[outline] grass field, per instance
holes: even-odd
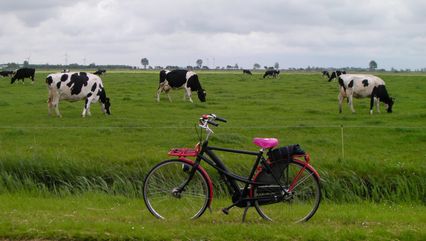
[[[393,211],[378,208],[390,203],[395,207],[401,204],[401,215],[414,216],[423,212],[426,201],[426,124],[426,75],[379,74],[386,82],[391,96],[395,97],[394,113],[388,115],[383,107],[380,114],[368,115],[369,99],[355,100],[356,114],[352,114],[345,105],[342,115],[338,113],[337,98],[338,90],[336,81],[330,83],[319,74],[285,73],[278,79],[262,79],[260,73],[245,77],[239,72],[199,72],[200,80],[207,93],[207,103],[200,103],[194,94],[194,104],[183,102],[183,90],[173,91],[171,104],[163,94],[160,104],[154,98],[158,83],[158,72],[112,72],[102,77],[108,96],[112,99],[111,116],[102,116],[98,103],[92,105],[92,117],[80,118],[83,102],[60,102],[60,108],[63,118],[47,116],[47,90],[44,80],[48,73],[39,72],[34,85],[28,83],[11,85],[8,79],[0,78],[0,192],[3,200],[16,198],[18,207],[6,203],[2,207],[7,212],[14,210],[25,215],[23,202],[30,202],[32,195],[37,201],[29,207],[37,208],[37,202],[45,202],[39,196],[55,196],[46,200],[60,206],[74,201],[91,206],[87,202],[97,203],[95,198],[86,193],[103,192],[101,207],[111,205],[110,201],[117,199],[133,203],[127,209],[116,213],[112,223],[127,222],[126,215],[141,227],[146,223],[152,227],[164,225],[150,218],[139,199],[143,176],[152,165],[166,158],[168,150],[173,147],[191,147],[196,143],[195,124],[200,114],[215,113],[226,118],[228,122],[215,129],[216,134],[211,143],[218,146],[251,150],[258,149],[251,143],[252,137],[278,137],[281,145],[298,143],[311,154],[312,164],[322,175],[326,202],[308,226],[319,233],[319,239],[367,239],[368,235],[381,239],[379,234],[384,233],[384,239],[418,239],[425,236],[416,225],[425,225],[424,216],[404,221],[398,216],[392,216]],[[30,228],[31,224],[17,223],[15,228],[5,225],[0,237],[20,238],[85,237],[89,239],[95,237],[109,238],[96,230],[87,230],[85,221],[58,227],[46,225],[39,221],[46,229],[44,234]],[[348,221],[353,214],[356,220],[362,220],[350,206],[354,205],[365,214],[376,208],[383,211],[383,217],[378,210],[371,218],[382,224],[379,229],[363,229]],[[236,234],[216,239],[232,239],[241,235],[241,239],[265,239],[246,230],[266,228],[267,224],[243,225],[235,222]],[[246,174],[252,162],[243,156],[221,153],[227,164],[241,174]],[[220,224],[207,232],[226,227],[221,221],[223,215],[211,219],[205,217],[195,227],[199,231],[214,220]],[[117,238],[142,238],[151,239],[155,236],[142,236],[143,230],[138,229],[138,235],[125,235],[118,228],[107,231]],[[355,229],[340,236],[320,236],[320,229],[324,224],[328,232],[337,233],[345,228]],[[203,235],[187,234],[183,230],[177,239],[204,239]],[[46,213],[66,215],[55,208],[46,207]],[[86,220],[100,219],[88,211]],[[293,226],[284,229],[302,230],[306,227]],[[157,239],[170,239],[159,232]],[[66,230],[68,225],[71,233],[55,231],[56,229]],[[110,225],[107,218],[105,226],[100,225],[101,231]],[[391,226],[405,226],[394,232]],[[295,230],[292,239],[301,239]],[[217,186],[215,192],[221,195],[221,187]],[[360,208],[366,201],[370,204],[364,209]],[[413,235],[405,225],[413,226]],[[320,217],[321,213],[336,216]],[[142,211],[141,216],[130,209]],[[287,236],[275,236],[282,240]],[[216,175],[210,172],[215,180]]]
[[[117,196],[90,193],[84,195],[70,196],[65,198],[51,197],[40,197],[25,195],[0,195],[0,237],[8,239],[31,239],[38,240],[42,239],[107,240],[425,240],[426,232],[424,228],[426,221],[425,215],[418,215],[426,212],[426,207],[407,204],[368,203],[348,204],[323,203],[315,217],[307,223],[302,224],[280,223],[272,223],[260,220],[249,211],[247,222],[241,224],[239,210],[232,209],[229,216],[222,214],[220,208],[230,203],[220,200],[214,200],[212,212],[207,212],[199,219],[195,221],[182,220],[178,221],[161,221],[152,217],[142,204],[141,199],[133,199]]]

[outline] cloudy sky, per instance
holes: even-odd
[[[237,65],[247,68],[252,68],[254,63],[271,66],[278,62],[281,68],[314,66],[327,67],[367,67],[370,60],[375,60],[380,68],[406,68],[417,69],[426,67],[426,0],[225,0],[42,0],[0,0],[0,63],[16,62],[20,63],[29,58],[30,63],[63,64],[67,63],[125,64],[140,67],[141,57],[146,57],[153,66],[177,65],[181,66],[194,65],[196,60],[202,58],[204,65],[215,66]]]

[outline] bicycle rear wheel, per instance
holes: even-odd
[[[276,201],[270,201],[269,204],[262,204],[261,201],[255,201],[255,207],[260,216],[267,220],[277,222],[304,222],[310,219],[316,212],[319,206],[321,198],[321,190],[318,176],[311,170],[307,168],[304,168],[303,164],[296,162],[290,162],[279,180],[281,185],[288,191],[289,188],[297,176],[298,177],[294,184],[294,189],[283,197],[283,193],[279,185],[274,184],[265,186],[255,186],[253,189],[253,197],[263,199],[261,198],[272,200],[277,197]]]
[[[193,164],[178,159],[164,161],[156,165],[147,175],[144,182],[143,191],[143,197],[148,210],[156,217],[162,219],[195,219],[201,216],[208,206],[210,199],[210,188],[207,177],[198,168],[191,181],[187,184],[182,192],[176,193],[177,188],[187,181]]]

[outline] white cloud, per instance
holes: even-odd
[[[63,0],[27,1],[2,0],[0,4],[0,16],[2,23],[0,30],[0,45],[4,47],[0,53],[0,62],[21,62],[30,55],[33,63],[64,63],[64,54],[68,55],[69,63],[77,62],[82,63],[83,59],[100,64],[121,64],[140,65],[141,57],[147,57],[152,65],[194,65],[197,58],[210,59],[209,64],[224,65],[237,63],[241,66],[252,67],[255,61],[263,65],[271,65],[278,61],[281,67],[329,66],[343,67],[348,66],[367,66],[371,59],[377,60],[379,67],[414,68],[426,68],[426,34],[424,30],[426,26],[426,2],[411,0],[370,0],[350,1],[328,0],[292,0],[286,1],[272,0],[254,1],[218,0],[214,1],[196,0],[167,1],[109,0],[69,1]]]

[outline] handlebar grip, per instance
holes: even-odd
[[[215,116],[217,117],[215,119],[219,121],[226,122],[227,122],[227,120],[223,118]]]
[[[209,120],[206,122],[212,125],[217,127],[219,124],[211,120]]]

